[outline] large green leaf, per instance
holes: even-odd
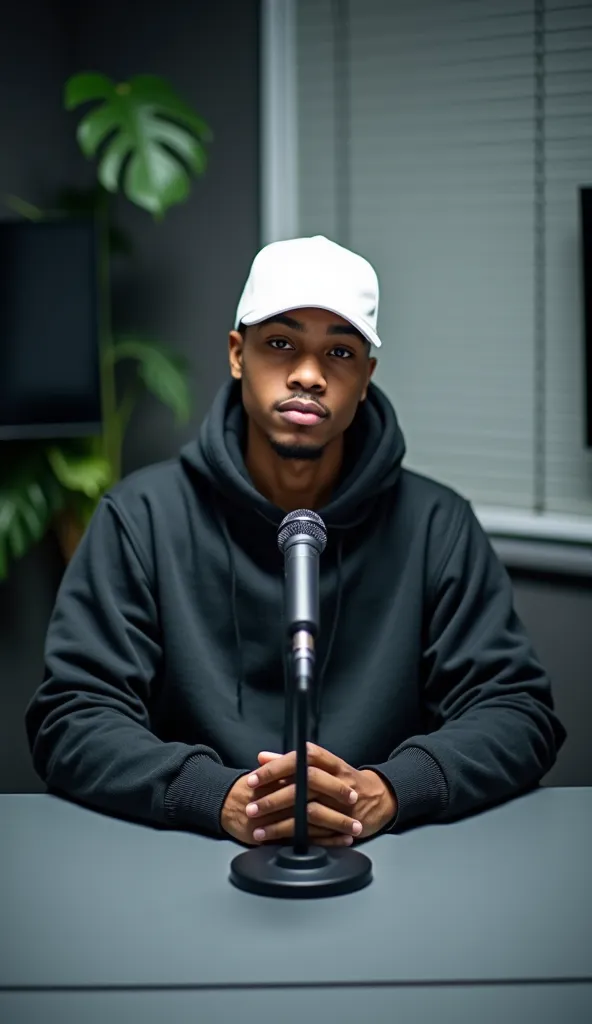
[[[179,424],[187,422],[191,413],[191,399],[188,380],[188,366],[186,360],[161,344],[133,333],[116,337],[113,349],[114,361],[132,359],[138,362],[137,370],[147,389],[158,399],[171,409]]]
[[[94,157],[101,148],[98,176],[102,185],[110,192],[117,192],[120,187],[132,202],[156,215],[162,215],[168,207],[185,199],[189,192],[190,174],[201,175],[205,170],[207,158],[203,143],[211,140],[210,128],[176,93],[165,79],[150,75],[139,75],[117,85],[105,76],[92,73],[74,75],[65,85],[65,107],[70,110],[87,101],[98,99],[104,101],[84,116],[78,127],[77,138],[83,153],[88,157]]]
[[[6,578],[10,558],[21,559],[43,536],[50,524],[52,517],[64,504],[64,493],[41,452],[37,451],[3,469],[0,481],[0,580]]]
[[[111,468],[107,459],[100,454],[74,452],[64,447],[55,445],[48,448],[47,457],[58,481],[69,491],[79,492],[96,501],[105,491],[111,482]]]

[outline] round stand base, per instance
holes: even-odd
[[[313,898],[347,894],[367,886],[372,881],[372,863],[368,857],[357,851],[345,848],[310,846],[306,854],[296,854],[291,846],[263,845],[240,854],[231,861],[230,880],[236,887],[255,894],[285,898]]]

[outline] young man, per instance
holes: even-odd
[[[390,401],[374,384],[378,282],[367,261],[320,236],[275,243],[260,251],[253,264],[229,339],[231,380],[221,388],[196,440],[185,446],[178,459],[137,472],[118,484],[102,501],[63,580],[47,636],[45,678],[27,710],[26,725],[36,769],[51,789],[110,812],[166,826],[229,835],[249,845],[293,836],[295,754],[283,748],[284,688],[283,559],[277,544],[277,528],[287,512],[303,507],[318,511],[327,526],[328,542],[320,561],[320,630],[313,740],[309,750],[309,822],[316,843],[338,845],[412,824],[449,821],[532,789],[553,764],[566,735],[553,710],[550,686],[513,609],[511,584],[466,500],[443,485],[402,468],[405,444]]]

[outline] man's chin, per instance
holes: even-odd
[[[268,440],[275,453],[281,458],[285,460],[307,460],[312,461],[319,460],[322,456],[325,449],[325,445],[320,445],[289,444],[278,441],[269,435]]]

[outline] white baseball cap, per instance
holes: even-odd
[[[312,307],[328,310],[348,321],[370,342],[377,347],[381,347],[381,341],[376,332],[379,295],[379,287],[376,272],[367,260],[321,235],[274,242],[266,246],[256,255],[236,311],[235,330],[241,323],[249,327],[276,315],[295,309]]]

